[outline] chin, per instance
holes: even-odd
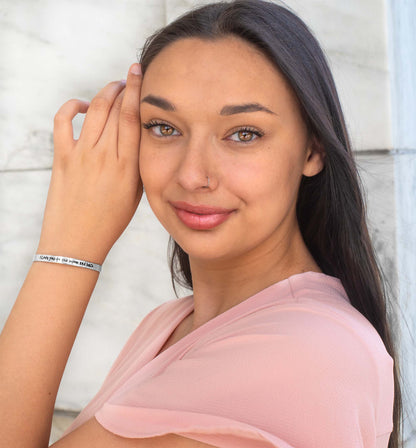
[[[175,240],[188,255],[190,259],[203,262],[221,262],[234,259],[242,255],[241,250],[241,245],[238,246],[238,251],[229,246],[229,241],[226,243],[219,241],[196,241],[182,240],[183,244],[179,241],[175,239]]]

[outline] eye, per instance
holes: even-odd
[[[242,143],[249,143],[263,136],[263,133],[257,130],[252,128],[245,127],[240,129],[239,129],[231,134],[228,138],[229,139],[235,142]]]
[[[151,131],[155,136],[160,137],[167,137],[180,135],[180,132],[178,131],[172,126],[167,123],[155,121],[151,121],[147,123],[143,123],[143,128],[147,129],[151,129]]]

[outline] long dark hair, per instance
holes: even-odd
[[[381,337],[387,350],[395,362],[395,393],[393,417],[394,427],[389,443],[389,448],[398,448],[400,444],[402,404],[399,377],[398,362],[390,328],[386,303],[387,298],[381,270],[378,265],[366,223],[366,210],[362,194],[362,188],[334,81],[324,54],[319,44],[303,21],[287,8],[267,1],[255,0],[238,0],[229,2],[217,2],[190,11],[153,35],[145,43],[140,60],[144,73],[155,56],[168,45],[180,39],[192,37],[212,40],[231,35],[237,36],[256,46],[286,78],[297,97],[307,126],[325,152],[325,167],[320,173],[312,177],[303,177],[299,188],[296,213],[301,232],[308,249],[324,273],[339,278],[353,306],[371,322]],[[189,257],[175,241],[170,239],[170,253],[172,281],[192,290],[192,280]]]

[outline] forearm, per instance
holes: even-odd
[[[98,272],[83,268],[45,263],[35,262],[30,269],[6,324],[0,337],[0,422],[1,446],[17,448],[47,448],[55,399],[62,375],[84,313],[98,278]]]

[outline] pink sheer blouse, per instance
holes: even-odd
[[[143,438],[173,433],[223,448],[321,448],[326,447],[349,448],[386,448],[392,428],[393,388],[393,362],[376,330],[350,303],[339,279],[315,271],[294,275],[259,292],[204,324],[161,353],[156,355],[177,326],[193,309],[193,296],[171,300],[156,308],[146,316],[132,335],[118,357],[99,392],[77,418],[67,433],[94,416],[103,427],[118,435],[131,438]]]

